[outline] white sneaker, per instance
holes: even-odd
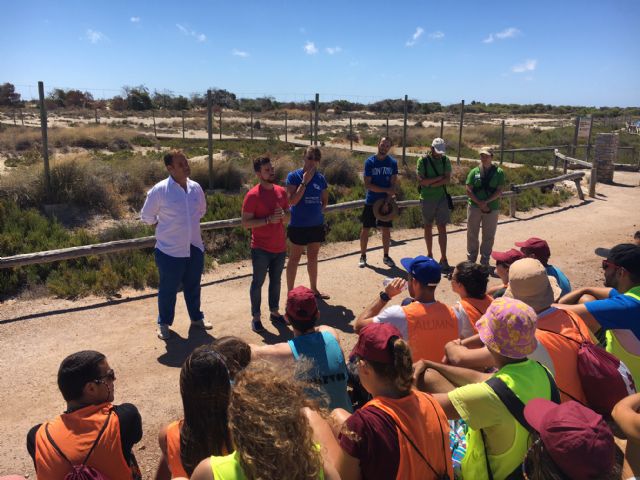
[[[159,339],[164,340],[168,340],[170,337],[170,330],[168,325],[164,324],[158,324],[157,332],[156,332]]]
[[[203,319],[196,321],[191,321],[191,326],[204,329],[209,330],[213,328],[213,326],[210,322],[206,321],[203,317]]]
[[[359,268],[365,268],[366,264],[366,255],[361,255],[360,257],[359,264]]]

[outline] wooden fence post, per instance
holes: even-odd
[[[289,111],[285,110],[285,119],[284,123],[285,137],[285,143],[288,143],[288,112]]]
[[[385,137],[388,138],[389,136],[389,117],[387,114],[386,121],[386,132]]]
[[[16,127],[17,125],[16,112],[17,111],[13,110],[13,122]]]
[[[585,197],[581,187],[581,179],[575,179],[574,181],[575,183],[577,192],[579,197],[581,201],[584,201]],[[565,165],[566,167],[566,163],[565,161]]]
[[[350,115],[349,120],[349,132],[350,146],[350,150],[353,151],[353,131],[352,122],[352,118]]]
[[[441,118],[440,123],[440,138],[444,138],[444,118]]]
[[[408,104],[408,95],[405,95],[404,102],[404,107],[403,130],[402,153],[402,162],[404,166],[407,166],[406,157],[406,152],[407,130]]]
[[[501,137],[500,158],[500,165],[504,164],[503,163],[504,149],[505,129],[505,120],[502,120],[501,125]]]
[[[94,109],[95,115],[95,123],[98,124],[99,124],[98,111],[97,109],[98,108]]]
[[[24,117],[22,107],[20,110],[20,114],[21,122],[22,126],[24,126]]]
[[[464,98],[461,102],[460,122],[459,131],[457,158],[457,162],[456,162],[459,166],[460,162],[461,152],[462,132],[463,128],[464,104]]]
[[[310,118],[309,116],[310,122],[310,131],[309,129],[310,137],[310,145],[313,145],[313,110],[310,110]]]
[[[46,192],[47,199],[51,199],[51,183],[49,163],[48,142],[47,119],[47,114],[44,93],[44,85],[42,81],[38,81],[38,85],[40,108],[41,131],[42,135],[42,151],[44,163],[44,168]]]
[[[157,140],[157,135],[156,124],[154,111],[152,110],[153,128],[154,132],[154,136]]]
[[[214,186],[213,169],[213,149],[212,126],[213,121],[212,114],[212,93],[210,89],[207,92],[207,125],[208,147],[208,153],[209,187],[210,190],[213,190]]]
[[[185,116],[184,109],[181,113],[182,123],[182,138],[184,141],[185,137]]]
[[[589,195],[591,198],[595,198],[596,196],[597,171],[597,165],[595,155],[592,162],[592,166],[590,174]]]
[[[516,216],[516,205],[517,197],[515,196],[511,196],[509,197],[510,207],[510,216],[513,218],[517,217]]]
[[[221,107],[219,114],[219,140],[222,140],[222,134],[223,136],[222,130],[223,126],[222,121],[222,109]]]
[[[250,138],[252,141],[254,137],[253,130],[253,111],[251,111],[250,114],[250,120],[251,124],[250,129]]]
[[[571,149],[571,153],[570,156],[574,158],[576,158],[576,154],[578,139],[580,116],[577,116],[575,122],[575,126],[573,142]]]

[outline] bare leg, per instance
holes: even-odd
[[[380,227],[382,235],[382,240],[384,256],[388,256],[389,255],[389,251],[391,238],[391,229],[388,227]]]
[[[438,241],[441,253],[441,262],[447,261],[447,238],[446,223],[441,225],[437,225],[438,235]]]
[[[432,228],[432,224],[425,224],[424,227],[424,237],[426,245],[427,251],[427,256],[432,257],[433,257],[432,252],[433,241]]]
[[[369,234],[370,229],[368,228],[364,228],[364,226],[361,230],[360,237],[360,245],[361,255],[366,255],[367,248],[368,244]]]
[[[290,242],[290,250],[289,257],[286,269],[287,283],[287,291],[293,290],[298,266],[303,250],[304,250],[304,246],[294,244]]]
[[[322,243],[316,242],[307,245],[307,269],[310,281],[310,289],[315,292],[318,293],[317,285],[318,263],[318,255],[321,244]]]

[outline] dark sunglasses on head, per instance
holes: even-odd
[[[105,379],[111,381],[115,381],[116,379],[115,373],[113,369],[109,369],[106,374],[103,375],[95,379],[94,382],[99,383],[103,381]]]

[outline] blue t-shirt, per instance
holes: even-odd
[[[289,225],[295,227],[306,227],[323,225],[324,221],[324,217],[322,211],[322,193],[328,186],[325,177],[317,171],[312,179],[306,187],[303,195],[297,204],[291,207],[291,219]],[[289,173],[286,180],[286,186],[292,185],[295,186],[302,184],[303,172],[302,168]]]
[[[309,380],[317,384],[329,396],[329,409],[342,408],[352,412],[352,406],[347,391],[348,373],[343,353],[336,339],[331,333],[324,331],[298,336],[288,342],[295,360],[299,360],[303,356],[313,362],[313,367],[307,374]]]
[[[375,154],[366,160],[364,166],[364,177],[371,177],[371,184],[384,188],[389,188],[391,185],[391,177],[398,174],[398,170],[397,161],[388,154],[384,160],[378,160]],[[367,205],[371,205],[380,198],[386,198],[387,194],[367,190],[365,202]]]
[[[638,339],[640,339],[640,301],[632,296],[619,293],[616,289],[612,289],[607,299],[591,301],[584,304],[588,311],[604,329],[624,329],[631,330]],[[635,287],[632,291],[639,291],[640,287]]]
[[[547,265],[545,268],[548,276],[553,276],[557,280],[560,287],[562,291],[562,295],[566,295],[567,293],[571,292],[571,286],[569,281],[565,274],[557,267],[552,265]]]

